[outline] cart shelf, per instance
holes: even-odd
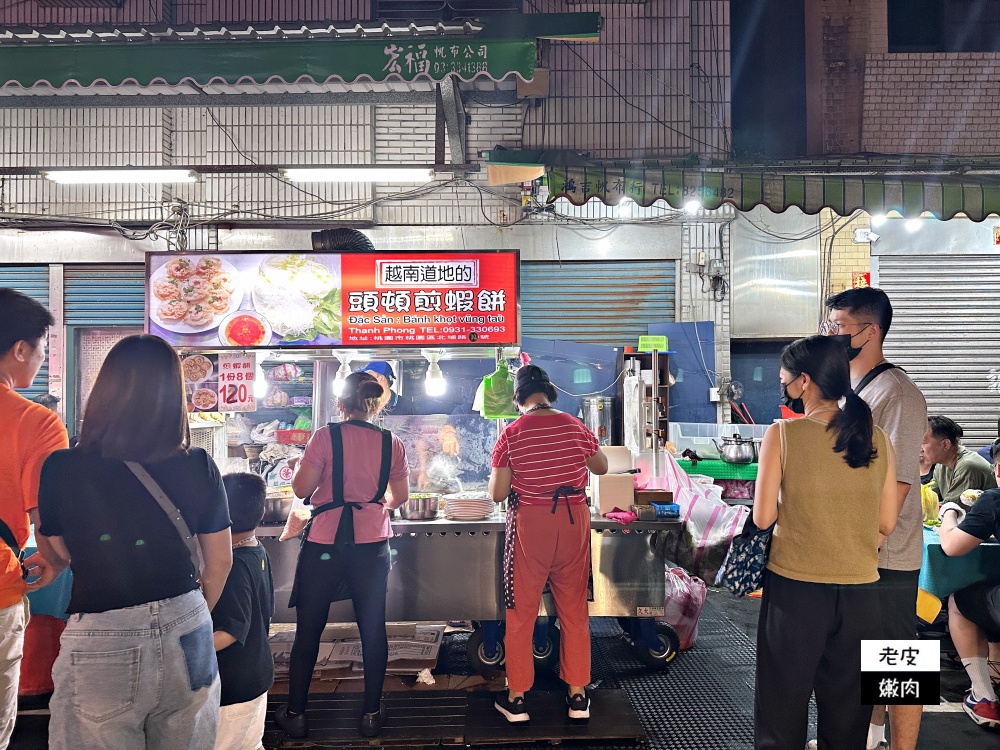
[[[758,463],[742,464],[734,464],[719,460],[706,459],[698,461],[696,466],[692,466],[692,461],[684,459],[678,459],[678,463],[685,472],[691,474],[700,474],[717,479],[756,480]]]

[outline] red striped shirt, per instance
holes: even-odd
[[[492,467],[510,468],[512,472],[512,488],[519,496],[522,503],[533,504],[550,503],[556,489],[565,484],[577,489],[586,488],[588,478],[586,459],[596,454],[599,448],[595,435],[576,418],[561,412],[553,415],[525,415],[506,427],[495,446],[492,455]],[[574,504],[582,504],[586,501],[582,493],[569,501]]]

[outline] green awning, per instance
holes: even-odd
[[[947,173],[908,173],[824,174],[812,172],[749,170],[744,168],[724,167],[715,169],[613,168],[598,166],[552,166],[547,174],[551,201],[562,196],[578,206],[595,197],[609,205],[616,205],[627,197],[643,207],[662,199],[678,210],[694,199],[704,207],[713,210],[727,202],[743,212],[762,204],[778,213],[793,205],[812,215],[827,207],[840,215],[848,216],[860,208],[873,215],[896,211],[909,218],[928,212],[940,219],[949,219],[960,213],[980,222],[991,214],[1000,214],[1000,179],[996,176]]]
[[[305,80],[320,83],[335,80],[351,83],[360,79],[373,81],[430,79],[440,81],[452,74],[467,82],[483,74],[497,81],[513,73],[528,81],[533,77],[536,54],[536,38],[423,37],[349,40],[339,39],[244,41],[225,43],[202,41],[112,44],[0,45],[0,71],[5,71],[0,86],[9,87],[16,85],[28,89],[39,84],[59,88],[71,83],[86,87],[98,84],[116,86],[128,83],[140,85],[194,83],[202,86],[217,81],[232,84],[250,81],[258,84],[280,81],[291,84]]]

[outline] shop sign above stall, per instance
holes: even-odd
[[[256,355],[252,352],[236,352],[218,354],[219,373],[218,394],[218,411],[223,412],[256,411],[256,402],[254,390],[256,371]]]
[[[179,349],[200,350],[276,348],[286,349],[323,348],[498,346],[518,343],[518,251],[483,251],[452,253],[419,252],[374,254],[272,253],[147,253],[146,330],[162,337]]]

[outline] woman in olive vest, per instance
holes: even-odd
[[[848,360],[843,345],[832,337],[814,336],[791,343],[781,354],[780,380],[786,396],[804,402],[804,418],[778,421],[766,431],[760,454],[753,519],[758,528],[774,527],[759,619],[755,705],[755,749],[800,750],[806,745],[810,694],[816,692],[819,746],[839,750],[865,747],[871,707],[861,705],[860,641],[878,635],[870,626],[878,623],[878,597],[871,584],[877,580],[878,547],[893,529],[898,513],[893,450],[885,433],[873,424],[870,408],[851,388]]]

